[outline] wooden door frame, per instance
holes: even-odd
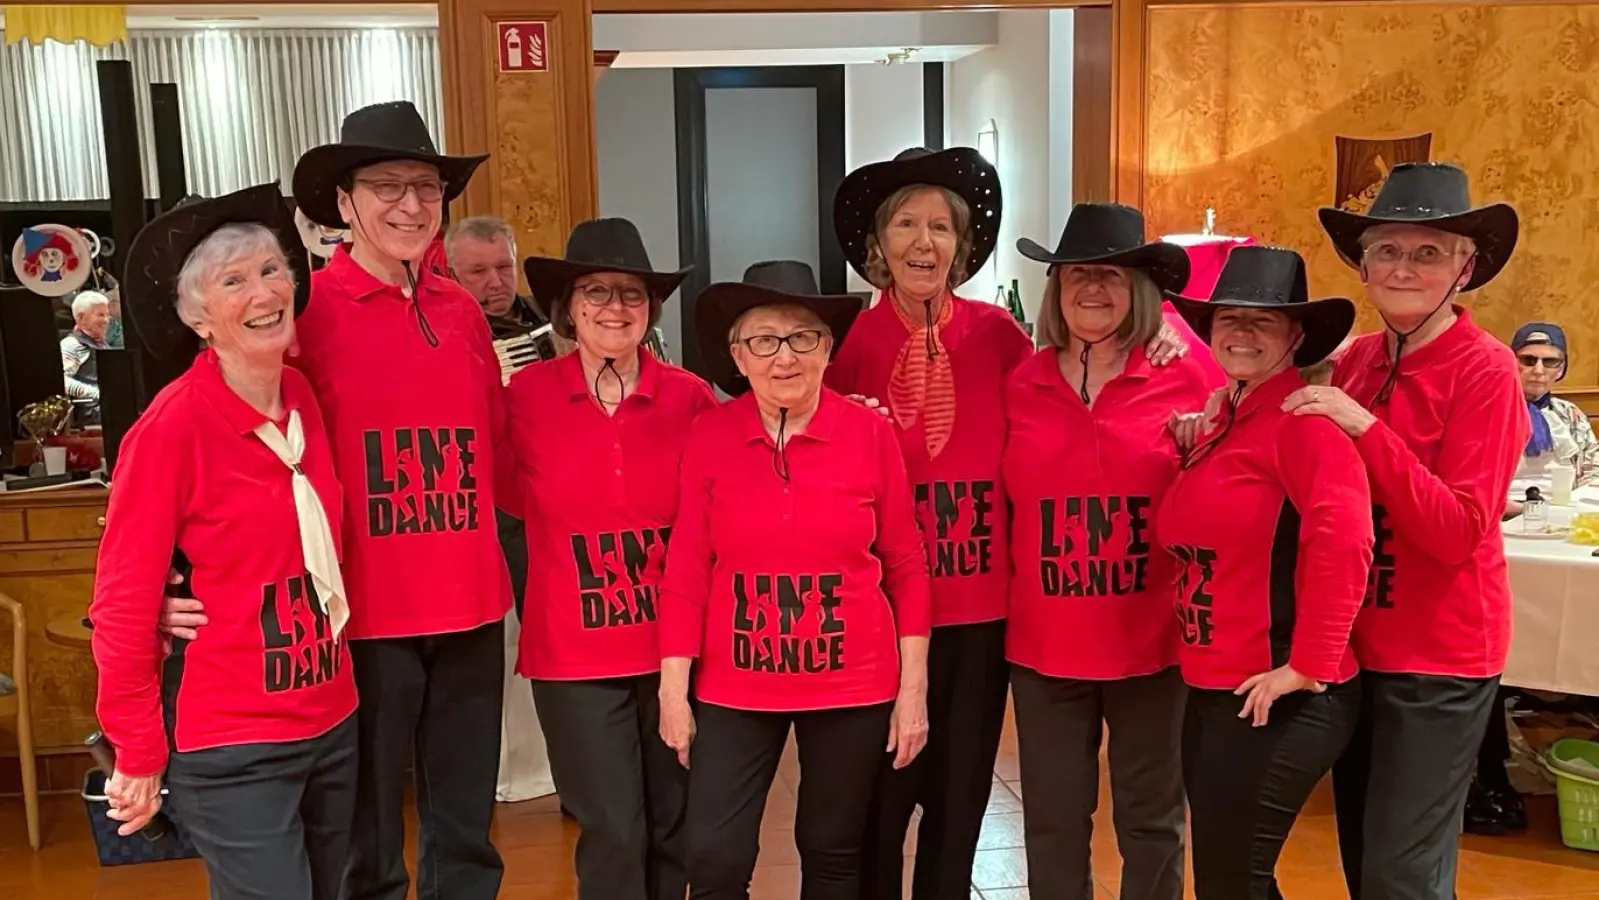
[[[682,365],[691,371],[702,372],[700,348],[693,326],[697,296],[709,284],[710,274],[705,96],[708,90],[735,88],[811,88],[816,91],[818,248],[821,270],[816,273],[820,289],[827,294],[843,294],[846,289],[845,259],[832,229],[832,198],[844,174],[845,156],[844,66],[810,66],[683,68],[674,69],[679,256],[679,266],[695,265],[679,289],[682,323]],[[740,260],[742,265],[756,260]]]

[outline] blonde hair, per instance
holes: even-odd
[[[886,289],[892,282],[892,273],[882,250],[879,236],[887,227],[890,219],[908,201],[925,191],[936,191],[944,198],[950,209],[958,244],[948,274],[948,286],[952,289],[964,283],[968,277],[967,268],[973,244],[970,207],[962,197],[952,190],[937,185],[915,184],[900,188],[890,195],[875,211],[873,231],[866,239],[865,247],[867,255],[864,267],[866,280],[878,289]]]
[[[1160,290],[1146,273],[1137,269],[1122,269],[1128,276],[1130,301],[1128,313],[1113,335],[1122,348],[1147,345],[1159,333],[1163,323],[1162,308],[1163,297]],[[1071,339],[1060,308],[1059,270],[1064,267],[1058,266],[1051,271],[1037,317],[1036,332],[1038,345],[1063,349],[1069,346]]]

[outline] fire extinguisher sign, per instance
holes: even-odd
[[[504,22],[497,23],[498,35],[499,69],[500,73],[523,72],[545,72],[549,70],[548,59],[547,21]]]

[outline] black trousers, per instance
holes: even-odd
[[[170,799],[205,862],[213,900],[333,900],[338,896],[350,841],[350,826],[355,807],[357,771],[357,720],[353,715],[324,735],[303,741],[241,745],[171,754],[166,776]]]
[[[907,829],[916,807],[921,805],[912,893],[913,900],[968,900],[974,857],[993,782],[993,772],[1005,716],[1009,669],[1005,656],[1005,622],[936,627],[931,634],[928,663],[929,745],[905,769],[893,769],[893,754],[884,754],[868,820],[862,861],[861,900],[901,900]]]
[[[1513,792],[1507,766],[1511,756],[1507,716],[1507,703],[1520,692],[1515,689],[1501,686],[1497,691],[1485,728],[1484,736],[1479,747],[1476,775],[1480,783],[1487,789],[1504,792]]]
[[[405,900],[408,884],[404,858],[404,805],[407,767],[414,762],[416,803],[420,829],[416,897],[420,900],[488,900],[497,896],[504,864],[490,839],[498,775],[504,675],[504,623],[496,622],[469,631],[414,638],[352,640],[352,661],[359,691],[360,767],[351,851],[342,900]]]
[[[1186,689],[1176,668],[1145,676],[1107,681],[1056,679],[1017,665],[1011,671],[1016,717],[1030,896],[1036,900],[1086,900],[1094,895],[1091,860],[1091,839],[1099,792],[1099,748],[1107,725],[1109,732],[1108,758],[1115,832],[1123,864],[1120,896],[1126,900],[1183,900],[1185,812],[1180,747]]]
[[[581,681],[533,681],[532,690],[561,804],[582,826],[575,853],[579,900],[682,900],[687,883],[682,844],[689,773],[659,736],[659,674],[627,678]]]
[[[1332,773],[1341,857],[1351,900],[1451,900],[1454,896],[1460,831],[1466,794],[1498,688],[1498,677],[1483,679],[1367,672],[1362,676],[1363,702],[1358,728]]]
[[[1258,728],[1238,715],[1245,700],[1229,691],[1191,690],[1187,701],[1183,737],[1183,768],[1191,819],[1192,860],[1196,900],[1283,900],[1275,878],[1276,864],[1296,818],[1315,788],[1341,755],[1355,731],[1362,699],[1358,680],[1328,687],[1324,694],[1294,693],[1278,699],[1272,706],[1267,724]]]
[[[802,866],[800,900],[857,900],[865,818],[887,738],[892,704],[791,713],[761,713],[699,703],[696,711],[698,730],[692,749],[687,819],[688,869],[692,900],[746,900],[759,849],[759,832],[768,794],[792,725],[795,733],[801,772],[794,835]]]

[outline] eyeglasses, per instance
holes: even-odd
[[[391,203],[400,201],[408,191],[414,191],[419,201],[429,203],[441,200],[445,186],[439,181],[404,182],[398,181],[376,181],[360,179],[356,182],[367,187],[383,202]]]
[[[1394,243],[1385,241],[1371,245],[1364,250],[1363,258],[1367,263],[1389,267],[1394,266],[1407,259],[1414,268],[1423,269],[1438,269],[1448,266],[1456,258],[1454,253],[1432,244],[1422,244],[1408,250]]]
[[[823,331],[815,329],[803,329],[783,336],[767,334],[756,335],[739,340],[751,354],[759,358],[768,358],[776,355],[785,343],[795,354],[804,354],[813,352],[820,346],[823,336]]]
[[[614,298],[618,298],[625,307],[636,308],[646,303],[649,297],[647,292],[634,286],[613,287],[605,284],[595,283],[580,289],[584,299],[589,305],[599,308],[606,306]]]
[[[1565,363],[1564,359],[1554,358],[1548,358],[1527,354],[1520,354],[1517,358],[1520,365],[1525,368],[1532,369],[1541,367],[1547,370],[1555,370],[1563,367]]]

